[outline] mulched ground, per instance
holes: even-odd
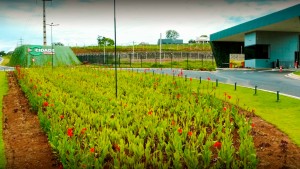
[[[8,73],[9,89],[8,94],[4,97],[3,104],[3,133],[7,162],[7,168],[15,169],[19,168],[26,169],[32,168],[37,169],[42,168],[44,169],[59,168],[59,163],[53,154],[48,142],[47,137],[41,129],[36,113],[32,112],[26,98],[21,90],[13,73]],[[300,148],[293,144],[286,134],[283,133],[270,124],[264,121],[260,118],[252,113],[247,113],[247,117],[252,118],[252,122],[256,125],[252,128],[252,133],[259,161],[258,168],[267,169],[300,169]]]
[[[13,73],[8,73],[9,89],[8,93],[3,99],[3,137],[5,145],[5,153],[7,160],[7,164],[6,168],[11,169],[45,169],[58,168],[58,162],[53,154],[46,135],[42,130],[40,126],[37,114],[31,111],[30,107],[26,98],[21,90]]]

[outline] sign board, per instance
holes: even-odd
[[[43,46],[37,45],[33,46],[30,46],[28,49],[28,53],[33,56],[39,56],[43,54],[46,55],[50,55],[55,54],[55,50],[50,48],[51,49],[47,48],[43,48]]]
[[[245,64],[245,55],[243,54],[230,54],[230,63],[229,67],[232,68],[243,68]]]

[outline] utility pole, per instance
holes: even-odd
[[[117,99],[118,97],[118,90],[117,75],[117,66],[116,53],[116,49],[117,49],[116,45],[117,41],[116,34],[116,0],[114,0],[114,34],[115,46],[114,50],[115,54],[115,86],[116,90],[115,94]]]
[[[54,62],[54,56],[53,55],[54,51],[53,46],[53,42],[52,29],[53,26],[57,26],[60,24],[56,24],[50,23],[52,24],[46,24],[50,26],[51,26],[51,42],[52,46],[51,44],[52,48],[52,52],[51,50],[52,58],[52,68],[53,70]]]
[[[43,45],[46,46],[47,45],[46,30],[46,1],[53,1],[51,0],[42,0],[43,2]]]
[[[162,41],[162,34],[160,32],[160,65],[161,63],[161,55]]]
[[[22,39],[22,37],[18,40],[20,40],[20,46],[24,45],[23,44],[23,40],[25,39]]]
[[[133,42],[133,62],[134,60],[135,53],[134,48],[134,40]]]
[[[106,40],[104,40],[104,65],[105,63],[105,57],[106,51],[105,50],[106,44]]]

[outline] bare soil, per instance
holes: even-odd
[[[5,147],[5,153],[7,161],[6,168],[11,169],[45,169],[58,168],[58,163],[55,156],[53,154],[46,135],[41,129],[37,114],[31,111],[30,107],[27,100],[19,86],[13,72],[9,72],[7,78],[8,76],[9,89],[8,93],[3,99],[3,136]]]
[[[8,73],[9,89],[8,94],[4,97],[3,104],[4,121],[3,126],[3,131],[7,161],[7,168],[11,169],[24,168],[22,169],[33,168],[37,169],[41,168],[46,169],[57,168],[59,167],[59,163],[54,155],[48,142],[47,137],[41,129],[38,118],[35,112],[32,112],[26,98],[21,90],[13,73]],[[300,169],[300,148],[291,141],[286,134],[285,134],[272,125],[264,121],[253,113],[247,113],[247,116],[252,119],[253,124],[255,125],[252,130],[252,133],[259,162],[257,169]]]
[[[293,143],[286,134],[279,130],[273,125],[263,120],[259,117],[252,113],[250,113],[254,127],[252,129],[252,134],[254,141],[256,149],[257,156],[259,160],[259,163],[257,168],[262,169],[300,169],[300,147]]]

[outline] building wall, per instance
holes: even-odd
[[[251,59],[249,60],[245,60],[245,67],[250,68],[269,68],[274,66],[272,65],[273,63],[268,60],[270,59]]]
[[[269,55],[268,58],[268,62],[262,61],[258,61],[253,64],[254,63],[253,59],[251,62],[249,61],[245,63],[249,63],[250,67],[256,66],[257,68],[262,66],[265,65],[265,67],[270,67],[270,62],[272,66],[273,67],[272,63],[277,61],[278,59],[279,61],[279,66],[288,67],[293,67],[293,63],[295,59],[295,52],[299,50],[299,33],[285,32],[275,32],[260,31],[256,32],[252,32],[245,35],[245,47],[248,47],[256,45],[268,45],[268,51]],[[260,58],[258,53],[256,53],[256,59]]]
[[[249,33],[245,35],[245,42],[244,40],[245,47],[255,45],[256,43],[256,32],[252,32],[250,33]]]
[[[299,39],[298,41],[299,33],[279,32],[257,32],[257,44],[269,44],[270,46],[269,53],[270,61],[275,61],[278,59],[281,61],[294,61],[295,51],[298,51],[298,47]]]
[[[161,43],[164,44],[183,44],[183,40],[181,39],[161,39]],[[160,43],[160,39],[158,39],[158,44],[157,42],[158,46]]]

